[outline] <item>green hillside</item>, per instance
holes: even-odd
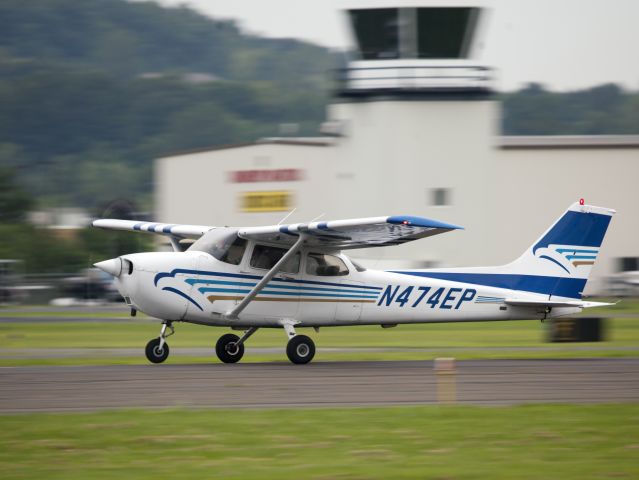
[[[0,4],[0,16],[3,20],[0,32],[1,57],[55,63],[63,66],[104,70],[118,77],[129,77],[150,72],[199,72],[208,73],[230,80],[263,80],[286,81],[293,85],[312,83],[312,87],[319,87],[325,71],[334,65],[334,57],[326,49],[296,40],[267,39],[243,34],[232,21],[211,19],[184,7],[164,8],[152,2],[127,2],[120,0],[3,0]]]
[[[13,172],[17,181],[36,199],[35,207],[80,205],[94,209],[118,197],[134,201],[143,209],[151,209],[152,159],[176,151],[255,140],[259,137],[278,135],[281,123],[298,124],[298,135],[314,135],[323,119],[333,85],[331,71],[343,63],[343,55],[309,43],[291,39],[268,39],[245,34],[232,21],[211,19],[186,8],[164,8],[152,2],[128,2],[121,0],[1,0],[0,11],[0,166]],[[510,135],[588,134],[639,133],[639,94],[626,92],[612,84],[576,92],[555,93],[535,84],[520,91],[503,95],[503,133]]]
[[[321,47],[291,39],[267,39],[243,34],[233,22],[212,20],[186,8],[163,8],[151,2],[130,3],[119,0],[4,0],[0,5],[0,104],[0,165],[15,168],[20,182],[44,205],[81,205],[94,207],[114,198],[130,198],[148,208],[152,159],[179,150],[247,141],[266,135],[277,135],[280,123],[298,123],[300,134],[314,134],[322,119],[331,83],[328,71],[337,65],[338,55]]]

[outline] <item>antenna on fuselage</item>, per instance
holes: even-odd
[[[296,208],[295,208],[292,210],[283,218],[277,223],[278,226],[282,224],[286,219],[296,211]]]

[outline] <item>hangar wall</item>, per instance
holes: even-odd
[[[353,254],[375,268],[505,264],[517,257],[573,202],[583,197],[589,203],[618,209],[586,293],[593,293],[605,289],[605,277],[617,271],[618,257],[639,257],[639,224],[634,216],[639,202],[639,137],[620,137],[618,142],[596,137],[572,138],[568,145],[557,145],[555,137],[523,139],[514,147],[507,137],[494,137],[499,105],[491,101],[459,102],[387,102],[334,104],[329,109],[329,118],[344,123],[347,134],[340,138],[296,139],[265,139],[257,143],[228,148],[181,154],[156,161],[156,217],[164,222],[222,225],[265,225],[278,223],[291,209],[296,208],[286,223],[309,221],[324,213],[324,219],[403,214],[424,216],[461,225],[467,229],[392,248],[359,250]],[[287,192],[291,205],[272,211],[244,211],[243,197],[254,193]],[[447,205],[433,205],[432,191],[445,188],[448,193]]]
[[[331,139],[315,141],[277,141],[242,145],[234,147],[187,153],[156,160],[155,168],[155,210],[157,218],[163,218],[168,222],[236,226],[265,225],[277,223],[294,207],[301,213],[294,218],[308,220],[321,214],[326,202],[333,200],[329,193],[331,165],[334,157],[328,152]],[[275,208],[263,211],[243,211],[243,194],[256,192],[287,192],[290,205],[285,208]],[[278,172],[269,177],[251,178],[251,172]],[[234,178],[238,172],[244,172],[245,178]],[[293,175],[286,176],[292,169]]]
[[[391,248],[362,250],[354,253],[370,267],[383,268],[504,264],[522,254],[570,204],[584,197],[589,203],[618,209],[588,290],[601,289],[601,279],[615,271],[617,257],[639,257],[639,225],[634,218],[639,201],[636,185],[639,174],[639,137],[519,138],[498,137],[500,106],[493,96],[492,69],[471,57],[482,38],[483,1],[475,0],[361,0],[346,11],[356,44],[351,61],[341,70],[334,101],[328,108],[323,138],[265,138],[253,144],[180,154],[156,161],[156,219],[163,222],[245,226],[277,224],[291,208],[297,208],[286,223],[308,222],[323,214],[324,220],[355,217],[409,214],[433,218],[463,226],[467,229]],[[433,30],[432,26],[445,24],[447,28]]]
[[[509,257],[519,252],[520,241],[546,228],[545,217],[558,215],[563,207],[580,198],[584,198],[586,203],[613,208],[618,212],[613,218],[598,259],[593,269],[587,292],[605,291],[605,277],[617,272],[620,257],[639,257],[639,225],[637,214],[639,203],[639,137],[634,137],[636,142],[627,142],[628,138],[619,137],[628,146],[599,145],[591,144],[580,147],[538,148],[537,141],[517,149],[497,149],[495,155],[498,177],[500,203],[496,207],[505,220],[497,225],[494,235],[495,242],[501,248],[490,251],[496,262],[502,254]],[[597,137],[590,137],[590,142],[595,141]]]

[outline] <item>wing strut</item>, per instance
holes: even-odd
[[[230,320],[235,320],[238,316],[250,303],[257,295],[280,270],[285,263],[300,249],[305,239],[305,235],[301,233],[298,239],[282,257],[253,288],[242,301],[231,310],[225,314],[225,317]]]
[[[169,239],[174,252],[180,252],[184,251],[184,250],[179,243],[179,238],[175,236],[171,235],[170,234]]]

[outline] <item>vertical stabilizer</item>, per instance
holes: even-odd
[[[548,295],[555,295],[566,296],[559,285],[568,283],[563,279],[582,280],[576,282],[572,280],[573,285],[582,284],[581,290],[569,296],[580,297],[584,287],[597,258],[611,219],[615,211],[611,209],[575,203],[520,257],[507,267],[510,272],[548,277],[558,277],[555,286],[547,291]]]

